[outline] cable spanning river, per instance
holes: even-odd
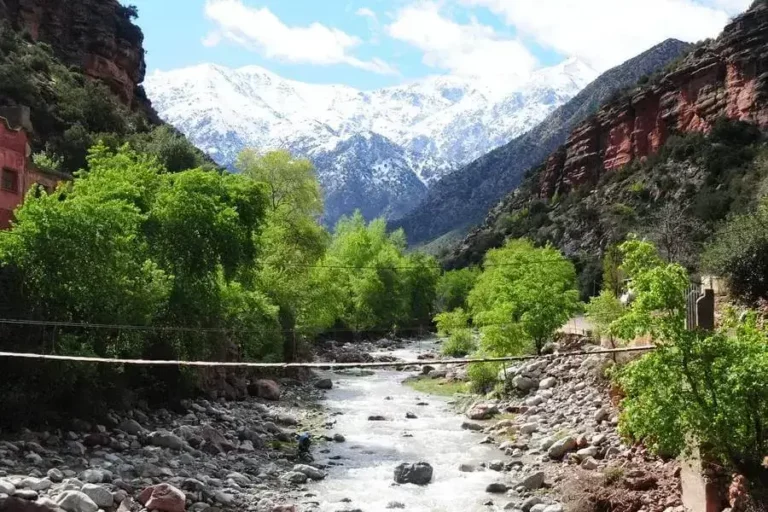
[[[372,375],[360,376],[327,373],[334,381],[334,388],[328,391],[326,405],[336,424],[329,432],[343,434],[347,441],[343,443],[331,443],[314,451],[317,463],[330,464],[328,478],[309,487],[316,496],[308,499],[319,502],[318,510],[330,512],[360,510],[367,512],[390,510],[402,504],[406,510],[424,512],[468,512],[490,510],[482,504],[491,497],[484,492],[487,485],[495,476],[487,471],[459,472],[459,464],[477,465],[481,462],[501,458],[501,453],[493,445],[479,444],[483,436],[460,428],[464,418],[451,409],[447,398],[421,394],[400,383],[409,374],[390,370],[376,370]],[[394,485],[393,472],[397,463],[426,461],[435,468],[432,483],[426,486]],[[419,345],[414,345],[407,349],[388,353],[404,359],[415,359],[419,352]],[[369,416],[383,416],[386,421],[368,421]],[[416,419],[406,419],[406,412],[416,414]],[[433,348],[425,344],[424,349]]]

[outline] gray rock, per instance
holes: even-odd
[[[68,512],[95,512],[100,508],[94,503],[92,499],[85,494],[79,491],[66,491],[54,499],[60,508]]]
[[[496,460],[489,462],[488,467],[488,468],[494,471],[502,471],[504,467],[504,462],[500,460]]]
[[[609,418],[610,414],[608,410],[604,408],[600,408],[595,412],[594,417],[595,422],[600,423],[604,420]]]
[[[433,469],[431,465],[425,462],[418,462],[416,463],[402,463],[397,466],[394,471],[394,479],[396,483],[403,484],[410,483],[418,485],[426,485],[431,482],[433,474]]]
[[[538,382],[526,376],[518,375],[512,379],[512,383],[514,387],[523,391],[527,391],[534,388],[538,386]]]
[[[584,448],[577,451],[576,454],[577,455],[582,459],[590,457],[594,457],[598,452],[599,451],[598,447],[594,446],[589,446],[591,447]]]
[[[97,469],[90,468],[92,469],[87,469],[80,474],[80,479],[85,482],[90,483],[100,483],[106,481],[106,476],[104,471]]]
[[[588,470],[593,470],[597,469],[598,465],[597,461],[592,457],[587,457],[582,461],[581,466],[583,469]]]
[[[526,499],[522,504],[520,508],[525,512],[530,512],[534,506],[542,503],[542,499],[537,496],[533,496]]]
[[[575,449],[577,445],[576,441],[573,437],[569,436],[564,438],[557,441],[549,447],[548,452],[549,457],[553,459],[558,459],[562,458],[565,454]]]
[[[543,512],[563,512],[563,507],[561,504],[557,503],[555,504],[549,505],[544,508]]]
[[[417,419],[417,417],[414,413],[410,412],[406,412],[405,416],[407,420],[408,419]]]
[[[16,490],[15,486],[10,482],[6,480],[0,480],[0,493],[6,494],[10,496],[11,495],[13,495]]]
[[[323,378],[325,379],[320,379],[316,381],[314,385],[317,389],[328,390],[332,389],[333,385],[332,380],[328,378]]]
[[[474,420],[484,420],[489,419],[499,413],[497,406],[493,404],[480,403],[474,405],[467,411],[466,415],[469,419]]]
[[[462,423],[461,428],[465,430],[476,431],[482,431],[484,428],[484,426],[480,424],[465,421],[465,422]]]
[[[298,464],[293,467],[292,471],[296,472],[300,472],[304,474],[308,477],[313,480],[321,480],[325,478],[326,474],[322,471],[312,466],[303,464]]]
[[[119,424],[117,428],[130,435],[136,436],[144,432],[144,428],[136,421],[132,419],[126,419]]]
[[[471,464],[461,463],[458,468],[460,472],[474,472],[476,467]]]
[[[333,440],[338,443],[342,443],[346,441],[345,437],[341,434],[337,433],[333,435]]]
[[[486,492],[491,493],[499,494],[506,493],[509,488],[506,484],[498,482],[490,483],[486,488]]]
[[[306,483],[308,479],[307,475],[301,472],[294,471],[290,471],[282,475],[280,478],[284,481],[295,484],[302,484]]]
[[[540,472],[533,473],[527,476],[516,485],[523,487],[527,490],[535,490],[540,488],[544,485],[545,477],[545,473],[540,471]]]
[[[368,416],[368,421],[386,421],[386,417],[385,417],[381,415],[370,415],[372,416]]]
[[[30,501],[35,501],[39,498],[38,492],[31,489],[17,489],[12,496],[18,498]]]
[[[47,476],[52,482],[57,483],[62,482],[64,477],[63,473],[60,470],[56,468],[52,468],[47,472]]]
[[[395,501],[390,501],[386,506],[387,509],[403,509],[405,508],[405,504]]]
[[[229,506],[235,503],[235,498],[232,494],[219,490],[214,493],[214,501],[223,505]]]
[[[532,422],[524,424],[519,428],[520,433],[525,434],[530,434],[537,431],[538,429],[538,424],[535,422]]]
[[[20,483],[19,487],[30,489],[36,491],[40,491],[48,489],[52,486],[52,482],[49,478],[41,479],[32,477],[28,477],[23,479]]]
[[[155,446],[166,448],[173,450],[180,451],[184,448],[185,442],[178,436],[166,431],[157,431],[151,433],[149,436],[150,442]]]
[[[110,508],[113,504],[113,497],[110,491],[100,485],[92,484],[85,484],[80,491],[87,496],[97,505],[101,508]]]
[[[549,389],[555,386],[557,382],[557,380],[553,377],[548,377],[544,379],[539,383],[539,389]]]

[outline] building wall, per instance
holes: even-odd
[[[10,128],[5,119],[0,118],[0,174],[3,168],[17,173],[17,185],[16,190],[6,190],[0,187],[0,229],[4,229],[9,226],[13,210],[21,203],[27,188],[25,184],[28,140],[27,133],[23,129],[15,130]]]

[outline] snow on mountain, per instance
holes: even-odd
[[[431,182],[531,129],[556,108],[571,98],[596,76],[596,72],[577,60],[570,59],[556,66],[541,69],[521,84],[483,83],[471,79],[449,76],[431,77],[407,84],[371,91],[360,91],[347,86],[309,84],[286,79],[257,66],[235,69],[209,64],[149,75],[144,85],[154,106],[164,120],[174,125],[221,164],[231,166],[240,150],[247,146],[262,149],[284,148],[314,161],[326,195],[326,222],[333,223],[341,215],[361,207],[368,218],[382,214],[395,218],[404,214],[418,202]]]

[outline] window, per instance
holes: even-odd
[[[0,189],[11,192],[18,193],[18,172],[8,169],[2,169],[2,173],[0,181]]]

